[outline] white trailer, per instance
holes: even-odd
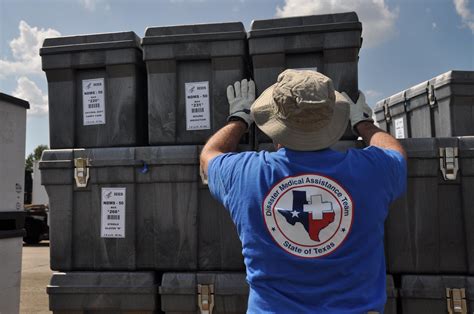
[[[24,191],[24,171],[26,128],[26,110],[30,108],[28,102],[0,92],[0,251],[1,257],[0,278],[0,313],[19,313],[22,248],[24,213],[23,207]]]

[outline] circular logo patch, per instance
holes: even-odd
[[[334,251],[343,243],[350,231],[353,217],[353,206],[351,197],[345,189],[332,179],[319,175],[309,174],[285,178],[274,186],[267,195],[262,205],[264,219],[269,232],[278,245],[287,252],[293,255],[306,258],[318,258],[329,254]]]

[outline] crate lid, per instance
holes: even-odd
[[[435,89],[451,84],[465,84],[474,85],[474,71],[460,71],[452,70],[437,76],[429,80],[424,81],[409,88],[401,91],[377,102],[374,111],[378,112],[383,110],[384,103],[386,103],[390,106],[401,103],[405,101],[423,94],[427,94],[430,86],[434,86]]]
[[[140,44],[140,38],[132,31],[128,31],[126,32],[102,33],[97,34],[79,35],[69,36],[50,38],[46,38],[43,43],[43,47],[39,51],[41,56],[45,55],[90,50],[108,50],[126,48],[134,48],[141,49]]]
[[[404,148],[409,158],[439,158],[439,148],[446,147],[459,147],[459,138],[455,137],[450,137],[446,138],[415,138],[399,139],[400,143]]]
[[[435,88],[439,88],[446,85],[451,84],[470,84],[474,85],[474,71],[464,71],[452,70],[445,73],[439,75],[435,77],[430,80],[430,84],[434,85]]]
[[[276,19],[256,20],[252,21],[251,28],[248,39],[263,37],[268,37],[285,34],[297,34],[309,32],[332,32],[354,30],[362,30],[362,25],[359,21],[357,14],[354,12],[345,12],[347,13],[342,13],[319,15],[315,15],[295,17],[281,18]]]
[[[159,289],[161,295],[197,295],[197,284],[206,285],[214,284],[214,293],[217,295],[248,295],[249,291],[245,273],[241,272],[234,273],[226,272],[205,272],[201,273],[167,273],[163,274],[161,285]]]
[[[140,147],[97,148],[85,149],[70,149],[48,150],[44,151],[39,166],[40,169],[62,168],[74,168],[74,159],[79,158],[88,159],[89,167],[134,166],[140,167],[145,164],[150,165],[199,165],[199,146],[195,145],[181,146]]]
[[[396,93],[384,99],[377,101],[374,111],[379,111],[383,110],[384,103],[387,103],[389,107],[401,103],[405,101],[424,94],[427,94],[428,90],[428,81],[423,81],[425,82],[420,83],[409,88]]]
[[[142,45],[175,43],[193,41],[219,41],[226,40],[245,39],[246,35],[245,28],[241,22],[229,22],[225,23],[192,24],[186,25],[166,26],[154,27],[148,27],[145,32],[145,36],[142,41]]]
[[[132,293],[136,294],[143,293],[155,293],[158,289],[158,283],[153,272],[72,272],[70,273],[54,273],[47,288],[48,294],[64,294],[79,293],[84,294],[107,293]]]
[[[470,300],[474,300],[474,277],[458,276],[427,276],[407,275],[402,277],[402,283],[399,291],[401,298],[441,299],[446,299],[446,288],[466,288],[466,297]]]

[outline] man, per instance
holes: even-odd
[[[228,124],[211,137],[201,153],[201,170],[208,177],[210,192],[229,209],[241,241],[250,289],[248,313],[353,313],[382,312],[386,299],[384,250],[383,245],[384,223],[390,203],[404,192],[406,181],[405,152],[397,140],[372,124],[371,113],[362,93],[355,105],[348,97],[335,91],[331,80],[318,72],[287,70],[279,75],[277,83],[270,87],[254,102],[255,88],[252,81],[237,82],[227,90],[231,113]],[[258,152],[230,153],[235,151],[240,139],[254,120],[258,127],[270,137],[279,149],[273,153],[264,151]],[[362,150],[352,149],[343,154],[328,148],[339,140],[346,128],[349,118],[354,131],[370,146]]]

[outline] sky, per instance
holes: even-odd
[[[49,37],[132,30],[142,38],[147,27],[156,26],[203,23],[241,21],[249,31],[252,20],[275,18],[281,17],[356,11],[363,25],[363,45],[360,52],[359,69],[359,87],[365,94],[369,105],[373,106],[377,101],[409,87],[450,70],[474,70],[474,0],[251,0],[47,0],[0,0],[0,91],[29,101],[31,106],[27,118],[26,154],[31,153],[38,144],[49,144],[47,83],[45,74],[41,69],[41,59],[38,52],[44,39]]]

